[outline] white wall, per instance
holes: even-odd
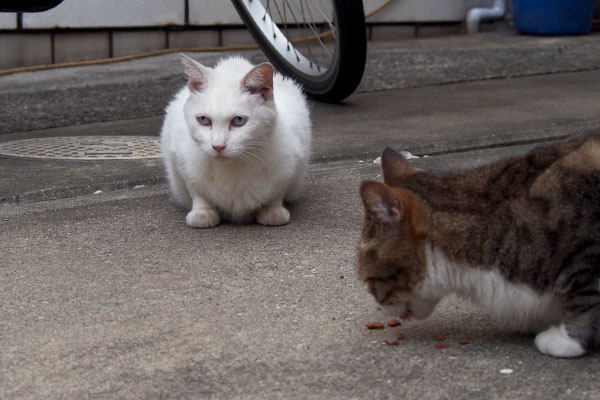
[[[187,47],[206,47],[254,44],[254,40],[243,26],[230,0],[65,0],[57,7],[44,13],[24,13],[21,20],[23,30],[17,30],[17,13],[0,13],[0,69],[34,65],[107,58],[168,48]],[[474,6],[489,6],[494,0],[394,0],[387,7],[367,21],[385,24],[370,26],[369,33],[370,40],[396,40],[400,38],[426,37],[460,33],[460,24],[435,24],[435,22],[463,22],[467,10]],[[370,12],[386,1],[384,0],[363,0],[366,13]],[[93,28],[87,31],[72,31],[63,28]],[[161,29],[170,26],[177,26],[183,29]],[[187,3],[189,14],[186,22],[185,7]],[[330,4],[328,0],[307,0],[322,1],[323,5]],[[195,25],[209,29],[194,29]],[[433,24],[415,24],[422,22],[433,22]],[[406,23],[403,25],[392,25],[396,22]],[[192,28],[186,30],[187,23]]]
[[[467,10],[466,2],[473,4],[489,3],[494,0],[394,0],[382,10],[371,18],[369,22],[432,22],[463,21]],[[190,23],[199,25],[224,24],[240,24],[241,22],[234,8],[228,0],[190,0]],[[363,0],[364,8],[367,14],[381,5],[386,0]]]
[[[65,0],[57,7],[44,13],[23,13],[23,27],[27,29],[72,28],[129,27],[175,25],[185,25],[184,9],[186,0]],[[371,18],[369,22],[434,22],[463,21],[468,9],[475,6],[489,6],[494,0],[394,0],[386,8]],[[193,25],[238,25],[242,23],[229,0],[189,0],[189,23]],[[0,29],[12,29],[16,27],[16,19],[14,14],[0,14]],[[364,6],[367,13],[386,1],[384,0],[364,0]]]
[[[189,5],[189,22],[193,25],[212,25],[216,24],[223,25],[227,24],[240,25],[242,22],[230,0],[190,0]]]
[[[437,22],[462,21],[465,17],[467,9],[466,10],[465,0],[395,0],[371,18],[369,22]],[[384,2],[381,0],[363,0],[364,7],[367,14]]]
[[[64,0],[60,5],[48,11],[40,13],[23,13],[23,27],[43,29],[59,27],[64,28],[77,28],[122,27],[180,25],[184,25],[184,0]]]
[[[16,29],[16,14],[0,13],[0,14],[0,29]]]

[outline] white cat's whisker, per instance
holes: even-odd
[[[272,144],[267,142],[247,142],[244,147],[249,150],[258,151],[262,151],[264,154],[268,151],[272,151],[274,148]]]
[[[260,163],[260,158],[259,158],[254,154],[248,151],[242,150],[239,154],[239,158],[251,164],[253,168],[259,171],[260,171],[259,165]]]

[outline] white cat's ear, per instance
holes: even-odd
[[[381,182],[371,181],[363,181],[360,187],[360,193],[365,213],[376,217],[380,222],[393,224],[402,221],[404,215],[403,206],[391,188]]]
[[[190,91],[195,92],[201,92],[206,86],[208,82],[208,77],[210,73],[210,68],[206,67],[187,56],[183,54],[180,54],[180,57],[184,66],[187,75],[189,79],[188,84]]]
[[[386,148],[381,157],[381,163],[384,182],[388,185],[395,186],[407,177],[417,172],[407,160],[399,153],[389,148]]]
[[[273,67],[268,63],[263,63],[251,69],[241,81],[241,90],[254,94],[260,94],[265,101],[271,100],[273,97]]]

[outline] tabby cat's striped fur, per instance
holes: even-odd
[[[557,357],[575,357],[583,355],[599,344],[600,336],[600,133],[580,139],[548,147],[538,148],[522,156],[502,161],[483,168],[461,173],[437,174],[418,172],[399,154],[388,149],[382,155],[383,182],[363,182],[360,190],[364,208],[364,228],[358,256],[358,271],[379,303],[398,307],[403,317],[427,318],[441,297],[452,292],[471,299],[492,313],[501,322],[519,329],[538,333],[534,342],[541,352]]]

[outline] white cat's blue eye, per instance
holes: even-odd
[[[212,121],[208,118],[204,116],[197,116],[196,118],[199,123],[204,126],[208,126],[212,125]]]
[[[236,116],[231,120],[231,124],[234,126],[239,127],[244,125],[247,121],[247,117],[241,116]]]

